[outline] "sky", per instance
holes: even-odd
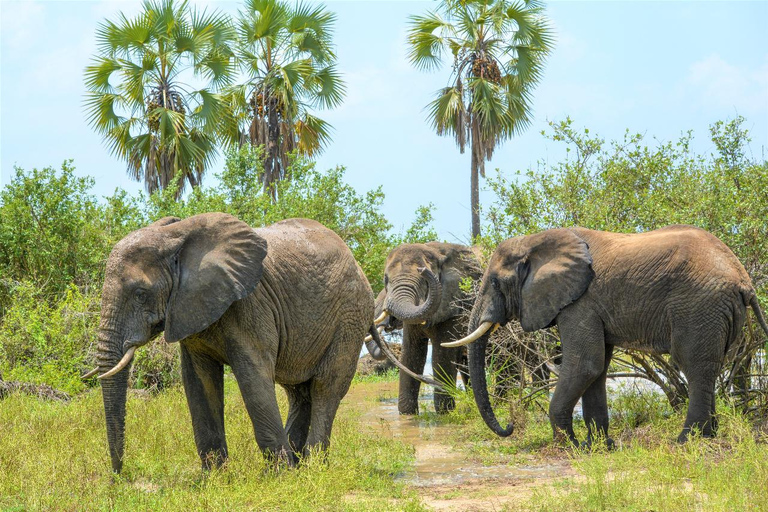
[[[694,130],[693,150],[707,154],[714,151],[707,128],[716,121],[744,116],[752,138],[750,157],[765,158],[768,151],[768,1],[739,2],[551,1],[545,6],[558,40],[533,99],[534,122],[525,133],[500,145],[486,168],[492,176],[496,168],[507,177],[543,162],[552,164],[566,157],[562,144],[546,140],[541,134],[549,122],[572,118],[576,127],[584,127],[608,140],[621,138],[626,129],[663,142],[673,140],[689,130]],[[382,185],[386,198],[382,211],[399,232],[409,226],[419,205],[434,204],[435,226],[441,240],[467,243],[470,230],[469,189],[470,154],[461,155],[450,137],[438,137],[429,126],[424,108],[448,79],[448,71],[422,72],[410,65],[406,57],[405,35],[408,17],[433,9],[436,2],[376,1],[326,1],[327,8],[337,13],[336,42],[339,68],[347,84],[346,100],[339,108],[317,114],[334,125],[333,141],[317,161],[319,169],[346,166],[346,179],[360,194]],[[140,1],[40,1],[0,0],[0,187],[9,183],[15,165],[25,169],[60,166],[65,159],[73,159],[79,175],[93,176],[96,196],[110,196],[117,186],[135,194],[143,187],[127,177],[124,163],[111,156],[100,137],[86,124],[83,106],[83,70],[95,52],[95,29],[100,21],[140,12]],[[192,1],[196,4],[236,14],[240,2]],[[204,183],[213,184],[224,160],[220,157]],[[481,203],[488,204],[494,199],[488,190],[481,190]]]

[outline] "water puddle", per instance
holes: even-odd
[[[424,416],[401,416],[397,410],[397,382],[389,382],[373,385],[355,386],[344,400],[348,406],[374,400],[374,407],[366,411],[360,419],[363,427],[399,440],[414,447],[416,460],[412,471],[399,476],[412,485],[420,487],[467,484],[491,480],[514,480],[549,479],[560,476],[571,466],[566,462],[551,464],[524,466],[495,465],[487,466],[480,463],[467,460],[466,454],[448,445],[449,429],[457,427],[437,423]],[[432,410],[432,397],[424,395],[420,398],[420,410]]]

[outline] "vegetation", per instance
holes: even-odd
[[[485,177],[485,160],[490,160],[497,145],[526,128],[530,122],[533,89],[541,79],[545,59],[553,47],[553,34],[544,15],[543,6],[537,1],[477,0],[442,0],[437,9],[422,16],[412,16],[408,34],[409,58],[414,65],[427,71],[441,67],[443,55],[452,55],[452,70],[448,86],[439,91],[435,100],[428,105],[429,119],[438,135],[452,135],[462,154],[468,144],[471,152],[471,202],[473,239],[480,235],[479,175]]]
[[[247,141],[254,146],[263,146],[264,171],[262,178],[264,190],[269,192],[274,201],[278,195],[278,189],[274,184],[291,176],[290,154],[295,151],[301,155],[311,157],[321,151],[330,139],[330,124],[311,114],[313,108],[332,108],[340,104],[344,95],[344,85],[335,66],[336,57],[332,47],[332,32],[335,15],[324,8],[300,3],[291,8],[288,2],[277,0],[247,0],[238,20],[238,60],[247,79],[245,83],[229,89],[228,95],[235,118],[235,138],[241,142]]]
[[[86,99],[85,103],[89,124],[103,136],[111,152],[128,163],[128,174],[137,181],[143,180],[148,193],[165,188],[179,176],[177,196],[182,194],[187,183],[193,187],[201,183],[202,176],[210,166],[226,120],[224,105],[217,91],[230,82],[235,69],[232,45],[235,34],[229,19],[216,12],[201,12],[189,7],[186,1],[162,0],[144,0],[142,12],[133,20],[122,15],[117,22],[109,21],[102,23],[97,31],[98,54],[85,71]]]

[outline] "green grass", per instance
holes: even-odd
[[[399,376],[399,370],[396,368],[392,368],[384,373],[380,374],[372,373],[374,374],[365,375],[355,374],[353,380],[353,384],[362,383],[370,383],[389,382],[398,380]]]
[[[396,382],[382,387],[381,382],[394,380],[396,373],[354,383],[350,400],[339,409],[327,462],[312,458],[297,470],[270,471],[258,451],[251,426],[233,378],[226,377],[226,423],[231,460],[225,469],[204,474],[200,471],[183,390],[177,386],[155,396],[131,394],[128,404],[125,467],[120,478],[110,472],[100,391],[88,391],[66,405],[15,394],[0,402],[0,510],[353,510],[426,510],[421,498],[430,490],[411,487],[400,477],[412,471],[414,448],[364,427],[360,417],[384,397],[396,396]],[[425,425],[451,424],[444,442],[461,448],[468,464],[545,466],[555,463],[573,468],[572,472],[536,481],[537,485],[496,509],[501,510],[566,511],[620,510],[709,511],[768,510],[768,439],[725,402],[718,404],[720,427],[717,439],[694,439],[682,447],[674,442],[683,422],[684,412],[673,412],[660,397],[627,389],[611,400],[611,434],[620,448],[612,452],[575,450],[554,443],[546,413],[546,401],[525,410],[501,406],[496,412],[503,425],[513,415],[517,429],[510,438],[500,439],[485,426],[469,393],[458,392],[456,410],[444,416],[427,411],[421,414]],[[496,495],[498,482],[490,480],[468,488],[440,490],[442,496],[453,498],[480,497],[479,503],[490,503],[485,497]],[[586,434],[582,421],[576,419],[577,434],[582,440]],[[285,412],[285,397],[279,392],[281,407]]]
[[[110,471],[100,391],[89,392],[68,403],[45,402],[21,395],[10,396],[0,404],[0,510],[308,510],[422,510],[417,494],[395,478],[407,470],[414,460],[412,447],[360,429],[358,418],[366,406],[342,406],[335,421],[331,448],[325,464],[316,457],[297,470],[269,471],[256,445],[251,424],[234,381],[227,378],[225,417],[230,460],[226,468],[203,475],[195,449],[187,405],[181,388],[173,388],[153,397],[130,396],[128,402],[125,463],[123,473],[115,478]],[[285,412],[285,399],[280,392],[281,407]]]

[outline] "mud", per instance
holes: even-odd
[[[365,427],[413,446],[415,453],[415,462],[411,470],[396,477],[417,489],[424,503],[435,510],[493,510],[518,505],[533,493],[537,487],[551,484],[556,480],[572,477],[575,473],[567,458],[551,459],[538,458],[528,465],[487,465],[472,459],[458,447],[448,444],[451,437],[447,435],[451,425],[438,424],[424,417],[400,416],[397,410],[397,382],[384,382],[353,387],[342,403],[342,407],[360,407],[363,412],[360,421]],[[432,410],[432,396],[421,396],[420,401],[420,410]]]

